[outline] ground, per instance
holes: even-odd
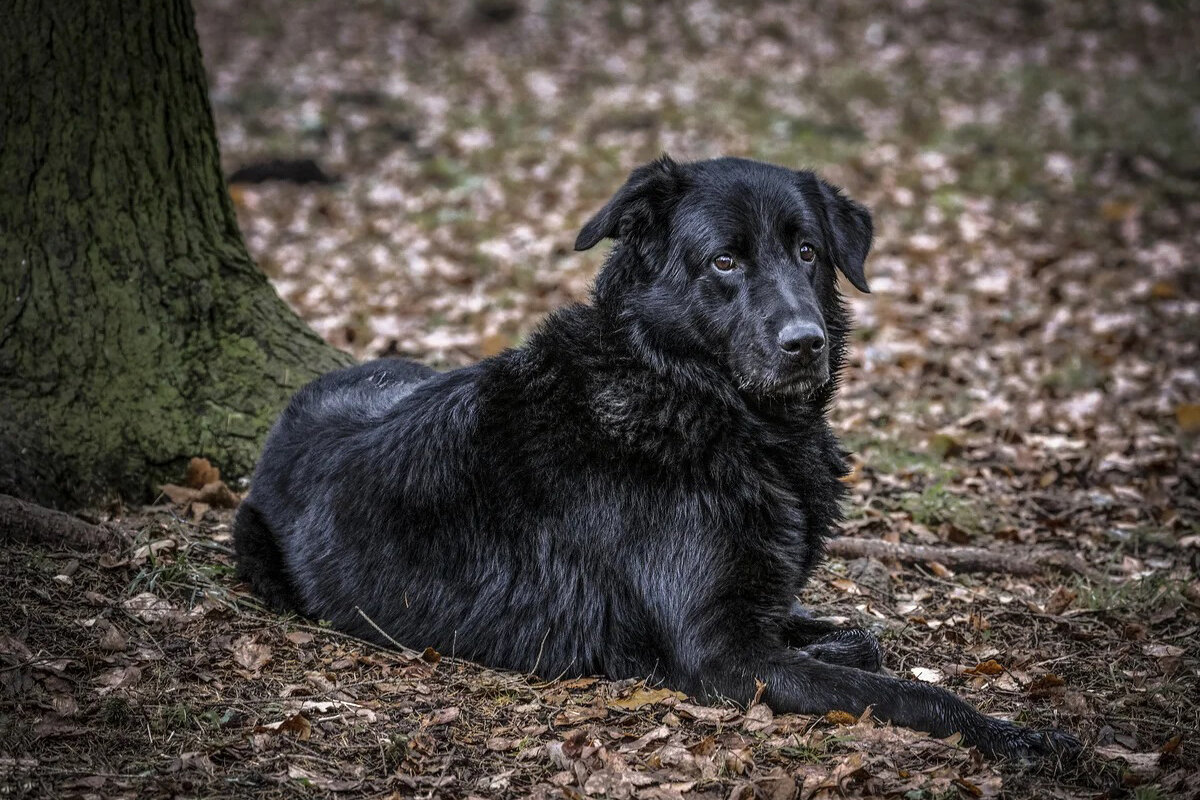
[[[848,293],[859,325],[833,422],[857,457],[844,537],[943,548],[980,547],[1006,559],[1033,558],[1040,568],[980,572],[937,563],[833,557],[815,577],[806,602],[880,633],[892,672],[945,685],[991,713],[1075,732],[1089,744],[1082,763],[1056,770],[987,763],[953,743],[859,720],[774,716],[762,706],[708,710],[658,688],[589,680],[559,682],[487,671],[445,655],[384,652],[306,621],[263,612],[231,577],[229,512],[176,491],[149,508],[102,507],[89,514],[119,538],[109,553],[28,544],[5,546],[0,654],[0,790],[16,796],[299,795],[714,797],[1194,796],[1200,773],[1200,283],[1199,10],[1191,3],[814,3],[566,4],[513,0],[422,3],[195,0],[227,172],[271,158],[313,158],[337,183],[233,185],[246,241],[283,296],[329,340],[361,357],[397,353],[452,367],[519,343],[547,310],[584,297],[603,253],[571,253],[575,233],[635,165],[665,150],[680,159],[735,154],[815,167],[874,210],[879,238],[867,268],[872,294]]]

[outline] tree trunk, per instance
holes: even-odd
[[[0,491],[61,507],[92,502],[117,494],[140,501],[156,483],[181,476],[189,456],[207,456],[231,479],[249,473],[265,433],[291,393],[311,377],[351,360],[316,337],[282,302],[246,252],[222,173],[192,11],[188,0],[10,0],[0,5],[5,44],[0,50]]]

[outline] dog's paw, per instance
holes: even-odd
[[[815,658],[824,662],[874,672],[880,671],[882,664],[882,651],[876,636],[861,628],[851,628],[834,631],[799,649]]]
[[[1054,729],[1031,729],[993,719],[993,724],[974,741],[970,742],[986,756],[996,759],[1024,763],[1034,763],[1051,761],[1070,762],[1078,755],[1082,748],[1080,740],[1070,734]]]

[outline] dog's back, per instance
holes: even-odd
[[[306,385],[293,398],[273,428],[255,474],[254,485],[260,488],[239,508],[234,527],[234,542],[238,557],[237,572],[269,606],[280,611],[304,611],[304,603],[285,558],[279,536],[286,535],[305,512],[305,498],[298,496],[293,484],[294,472],[306,470],[306,463],[322,457],[320,452],[313,453],[313,434],[341,431],[343,440],[360,424],[371,425],[392,411],[420,383],[438,374],[428,366],[401,359],[383,359],[327,374]],[[310,480],[317,481],[320,477],[311,473]],[[335,449],[341,442],[329,442]],[[321,491],[314,483],[312,491]]]

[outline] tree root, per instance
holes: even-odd
[[[1095,579],[1102,579],[1102,574],[1076,555],[1052,551],[1042,551],[1028,558],[1008,552],[1000,552],[974,547],[950,547],[895,544],[879,540],[838,537],[827,541],[826,551],[831,555],[848,558],[866,557],[908,563],[936,562],[950,569],[966,572],[990,572],[1024,576],[1040,574],[1048,568],[1071,574],[1083,575]]]
[[[109,528],[90,524],[74,516],[23,501],[8,495],[0,494],[0,544],[27,543],[81,550],[107,550],[121,542],[121,537]]]

